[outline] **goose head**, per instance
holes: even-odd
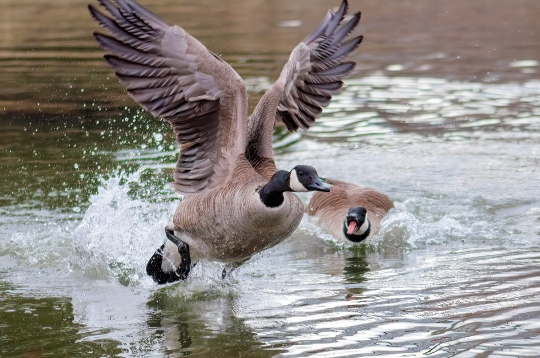
[[[267,184],[259,190],[259,195],[261,200],[265,206],[272,208],[280,206],[284,200],[283,192],[298,192],[319,191],[330,192],[329,188],[323,184],[316,171],[312,166],[298,165],[289,172],[283,170],[277,171]]]
[[[344,224],[344,232],[346,228],[346,235],[350,240],[350,236],[363,236],[367,237],[369,234],[370,224],[368,218],[366,209],[362,206],[350,208],[346,217]]]
[[[295,192],[321,191],[325,192],[329,192],[331,190],[325,185],[324,185],[315,168],[305,165],[297,165],[290,171],[289,176],[289,181],[288,185],[291,190]]]

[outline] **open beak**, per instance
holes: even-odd
[[[357,224],[355,220],[351,220],[348,225],[348,227],[347,234],[349,235],[353,233],[356,229],[357,228]]]
[[[313,191],[318,191],[329,192],[330,190],[330,188],[323,184],[322,180],[320,178],[316,177],[314,178],[313,178],[311,183],[305,187],[308,188],[306,189]]]
[[[348,225],[346,226],[348,227],[347,234],[351,234],[356,230],[358,226],[357,222],[358,220],[358,216],[354,214],[350,214],[346,217]]]

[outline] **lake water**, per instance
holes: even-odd
[[[0,357],[176,357],[188,355],[212,357],[373,357],[540,357],[540,68],[540,2],[533,0],[514,1],[350,0],[350,8],[364,12],[358,32],[366,38],[353,58],[359,63],[344,92],[336,97],[310,132],[290,134],[277,127],[273,136],[278,166],[287,170],[298,164],[314,165],[322,175],[377,187],[396,203],[371,245],[354,249],[343,246],[305,218],[292,238],[254,257],[224,281],[220,279],[222,267],[218,263],[200,262],[187,281],[159,288],[144,273],[145,262],[164,239],[163,229],[179,200],[169,187],[177,150],[168,125],[139,110],[123,90],[103,60],[90,32],[99,28],[90,18],[84,1],[3,0],[0,19]],[[339,5],[338,1],[231,0],[218,1],[146,1],[142,2],[172,23],[179,24],[230,63],[248,83],[251,109],[278,75],[291,49],[320,22],[327,8]]]

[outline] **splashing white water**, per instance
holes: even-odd
[[[73,268],[91,278],[114,280],[125,286],[139,286],[149,288],[155,287],[155,283],[146,274],[146,264],[155,251],[162,245],[165,239],[164,229],[178,205],[178,200],[171,202],[151,202],[133,198],[130,194],[130,184],[138,182],[144,167],[133,174],[117,176],[104,181],[97,194],[91,196],[89,206],[81,221],[73,232],[73,252],[70,262]],[[177,288],[167,288],[167,294],[185,301],[202,294],[209,296],[228,294],[220,277],[223,268],[221,264],[202,260],[192,269],[189,280],[173,285]]]
[[[137,181],[142,170],[126,177],[114,177],[106,181],[96,194],[90,198],[91,204],[80,223],[74,231],[74,252],[71,263],[87,275],[98,278],[108,278],[112,275],[121,283],[126,285],[139,283],[145,276],[145,265],[154,252],[163,242],[165,237],[164,228],[171,216],[177,203],[151,203],[131,198],[129,194],[129,182]]]
[[[56,266],[67,266],[66,258],[70,257],[72,237],[71,234],[73,227],[72,223],[62,224],[47,220],[43,222],[28,223],[24,229],[26,231],[17,232],[12,235],[9,241],[2,250],[23,262],[25,266],[39,266],[43,267]]]

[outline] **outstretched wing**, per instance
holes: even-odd
[[[217,186],[229,176],[237,156],[244,153],[246,140],[247,95],[244,82],[231,67],[180,27],[169,25],[133,0],[98,0],[107,11],[107,16],[89,4],[90,13],[112,36],[94,33],[96,39],[101,47],[108,52],[105,58],[127,90],[130,96],[155,117],[160,117],[170,123],[180,147],[180,153],[174,174],[174,188],[185,194],[194,194]]]
[[[342,79],[349,75],[356,63],[346,61],[347,56],[358,47],[364,37],[359,36],[346,41],[346,38],[358,24],[360,19],[360,12],[356,13],[346,25],[340,25],[348,8],[347,0],[343,0],[339,9],[335,14],[329,11],[320,27],[310,35],[293,50],[289,59],[276,82],[264,95],[259,102],[248,122],[248,142],[246,150],[246,155],[254,167],[261,173],[264,171],[257,169],[257,163],[273,163],[272,136],[274,122],[283,121],[289,131],[295,131],[299,129],[308,130],[320,115],[323,107],[328,105],[333,95],[339,92],[343,85]],[[269,173],[273,169],[272,165],[266,165]]]
[[[356,13],[347,24],[339,26],[348,8],[347,0],[343,1],[336,15],[329,11],[321,26],[294,49],[284,71],[289,79],[280,99],[277,111],[277,119],[283,120],[289,131],[295,131],[299,128],[305,130],[309,129],[320,115],[323,107],[328,105],[333,95],[339,92],[343,85],[342,79],[348,76],[355,66],[355,62],[345,62],[347,56],[358,47],[362,40],[362,35],[349,40],[343,41],[358,24],[360,19],[360,12]]]

